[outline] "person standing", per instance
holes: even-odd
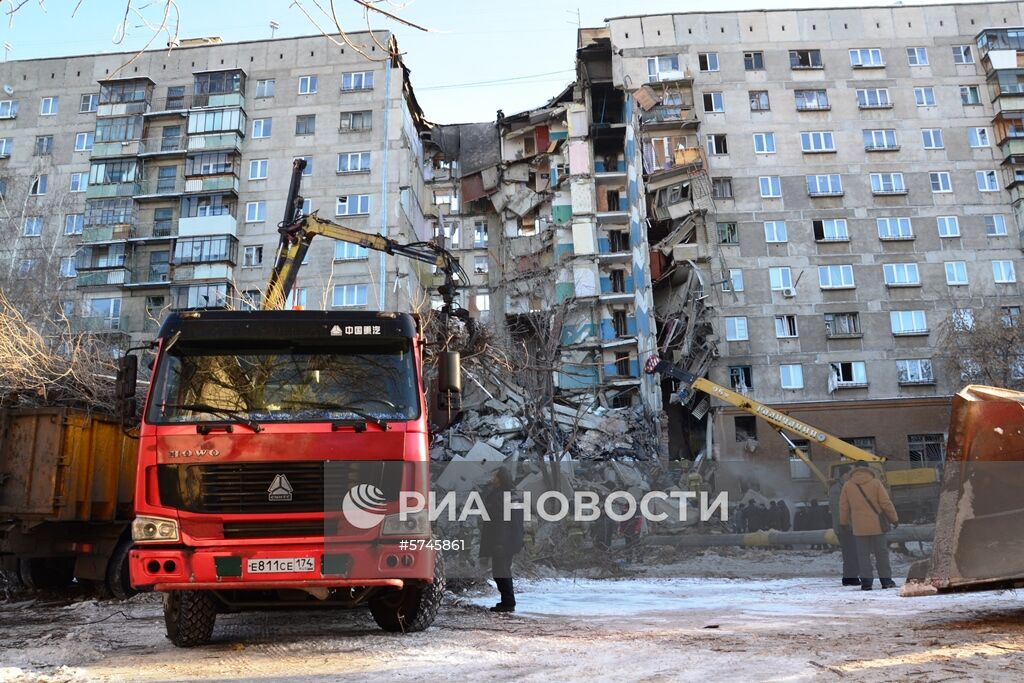
[[[849,479],[843,486],[840,496],[840,524],[851,524],[856,543],[862,590],[871,590],[874,581],[870,556],[874,555],[879,578],[882,588],[895,587],[890,564],[886,534],[890,527],[898,527],[898,514],[883,484],[865,463],[857,463]]]
[[[841,494],[844,484],[849,480],[851,467],[847,466],[840,466],[835,469],[836,478],[829,490],[829,510],[831,514],[832,529],[836,535],[840,545],[842,557],[842,586],[853,586],[860,585],[858,561],[856,543],[852,530],[849,525],[840,523],[840,502]]]
[[[516,604],[511,568],[513,557],[523,548],[523,509],[506,510],[506,496],[510,500],[515,487],[508,469],[499,467],[483,491],[483,503],[489,519],[481,520],[480,557],[490,557],[493,577],[500,594],[500,602],[491,608],[491,612],[514,612]]]

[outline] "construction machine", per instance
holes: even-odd
[[[935,468],[885,469],[886,458],[869,452],[778,410],[758,402],[745,395],[688,372],[655,355],[646,360],[645,369],[646,374],[661,374],[663,378],[670,378],[679,382],[680,397],[684,405],[694,399],[694,392],[703,392],[707,396],[698,402],[692,413],[698,418],[703,417],[710,408],[709,398],[715,398],[757,417],[771,425],[789,445],[792,451],[821,483],[826,493],[835,475],[835,469],[850,461],[866,462],[888,486],[895,504],[902,517],[911,519],[927,516],[933,506],[939,473]],[[794,441],[790,434],[817,444],[838,454],[843,460],[832,464],[828,473],[823,472]]]
[[[444,274],[442,319],[472,320],[455,302],[458,280],[467,281],[458,261],[438,243],[403,244],[302,213],[301,176],[305,161],[296,159],[276,258],[260,311],[189,311],[170,314],[158,334],[152,380],[141,418],[130,570],[132,585],[163,591],[167,636],[179,647],[208,642],[218,612],[281,607],[368,606],[379,627],[396,633],[422,630],[432,623],[440,601],[445,575],[432,543],[428,516],[401,516],[398,512],[402,493],[427,494],[429,454],[428,401],[423,371],[426,342],[420,318],[403,312],[282,310],[311,241],[321,235],[434,265]],[[441,341],[436,388],[440,408],[457,411],[460,401],[459,352]],[[134,404],[136,356],[123,359],[118,386],[126,405]]]

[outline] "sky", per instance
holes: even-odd
[[[370,20],[373,28],[393,30],[412,74],[413,87],[428,119],[441,123],[494,120],[497,108],[509,115],[544,103],[572,81],[577,26],[601,26],[606,18],[628,15],[708,10],[709,4],[678,0],[529,0],[501,3],[490,0],[373,0],[378,6],[431,30],[425,33],[379,16]],[[72,17],[77,0],[31,0],[15,13],[11,27],[6,16],[12,0],[0,0],[0,49],[10,60],[142,49],[155,33],[137,17],[129,17],[127,34],[119,45],[113,41],[124,16],[126,0],[83,0],[76,16]],[[270,38],[270,21],[277,22],[276,37],[307,35],[320,32],[296,4],[300,5],[326,28],[326,19],[315,4],[329,9],[330,0],[184,0],[174,0],[180,14],[179,38],[218,36],[227,42]],[[916,5],[939,4],[925,0],[840,2],[835,0],[717,0],[714,10],[834,7],[895,4]],[[363,10],[351,0],[333,0],[342,26],[347,32],[367,29]],[[132,0],[138,6],[147,6],[145,17],[159,20],[164,0]],[[167,38],[161,34],[152,47],[166,47]]]

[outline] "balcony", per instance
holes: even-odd
[[[132,226],[128,224],[122,224],[118,225],[105,225],[91,226],[83,228],[81,240],[83,244],[123,241],[132,236]]]
[[[229,214],[207,216],[183,217],[178,220],[178,237],[185,237],[211,235],[228,235],[235,236],[237,232],[237,219]]]
[[[138,156],[171,155],[184,153],[188,148],[188,137],[183,134],[178,136],[145,138],[140,141]]]
[[[173,178],[152,178],[146,179],[138,183],[138,191],[134,196],[136,200],[157,198],[175,196],[183,193],[185,186],[185,179],[180,177]]]
[[[190,108],[199,108],[240,107],[244,107],[245,100],[244,95],[240,92],[231,92],[229,93],[212,93],[196,94],[191,96]]]
[[[159,222],[137,224],[133,226],[129,240],[138,242],[155,241],[171,239],[175,237],[174,227],[175,225],[174,221],[161,221]]]
[[[89,184],[86,190],[86,198],[89,199],[119,197],[131,197],[139,194],[139,182],[122,182],[120,183],[94,184]]]
[[[656,128],[663,124],[675,128],[697,127],[700,122],[694,109],[686,109],[678,105],[659,105],[646,112],[641,112],[640,116],[642,125],[647,128]]]
[[[151,106],[145,113],[146,116],[155,116],[171,114],[185,115],[188,109],[191,105],[191,96],[184,94],[180,96],[165,98],[153,99]]]
[[[232,150],[236,151],[240,150],[241,144],[241,134],[236,131],[211,134],[198,134],[189,136],[187,142],[187,151],[213,151]]]
[[[96,112],[96,117],[113,117],[144,114],[150,110],[150,100],[140,100],[129,102],[103,103],[98,104]]]
[[[90,153],[90,159],[117,157],[138,156],[140,149],[140,140],[135,139],[131,140],[106,142],[95,142]]]
[[[163,264],[160,266],[151,266],[147,264],[132,271],[132,276],[125,286],[129,288],[156,287],[164,287],[169,286],[170,279],[169,264]]]
[[[112,332],[122,332],[129,329],[129,319],[125,316],[112,317],[102,316],[82,316],[72,319],[72,327],[75,332],[91,332],[95,333]]]
[[[1015,157],[1024,157],[1024,135],[1020,136],[1010,136],[1006,137],[998,143],[1001,152],[1006,163]]]
[[[77,287],[101,286],[122,285],[126,284],[130,279],[130,271],[123,265],[115,266],[110,270],[98,270],[90,272],[79,271],[77,275],[75,281]]]
[[[201,177],[192,177],[184,179],[184,193],[190,193],[213,192],[233,192],[237,194],[239,187],[239,180],[238,176],[234,174],[228,175],[220,175]]]

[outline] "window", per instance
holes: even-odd
[[[243,247],[243,258],[242,267],[256,267],[261,265],[263,260],[263,247],[258,245],[253,245]]]
[[[362,72],[347,72],[342,74],[342,82],[341,89],[344,91],[359,90],[368,90],[373,88],[374,84],[374,72],[370,71]]]
[[[335,241],[334,260],[338,261],[349,260],[360,260],[368,258],[368,249],[359,245],[340,241]]]
[[[960,91],[961,101],[963,105],[979,105],[982,103],[978,86],[971,85],[969,86],[960,86]]]
[[[800,136],[801,140],[801,150],[806,153],[823,152],[835,152],[836,150],[833,132],[829,131],[812,131],[810,132],[801,132]]]
[[[65,278],[71,278],[76,276],[77,272],[75,266],[75,256],[69,257],[62,257],[60,261],[60,265],[59,276]]]
[[[792,338],[798,336],[798,332],[797,319],[795,315],[778,315],[774,317],[776,338]]]
[[[94,134],[93,132],[76,133],[76,135],[74,151],[89,151],[93,148]]]
[[[858,105],[860,109],[889,108],[893,106],[889,96],[889,92],[887,88],[874,88],[872,89],[858,89],[856,93]]]
[[[985,148],[990,146],[990,139],[988,129],[983,127],[974,127],[968,129],[968,137],[970,148]]]
[[[308,135],[313,135],[315,132],[315,115],[301,115],[296,117],[295,133],[297,136]]]
[[[188,115],[187,133],[192,134],[237,131],[244,134],[245,126],[245,116],[240,108],[204,111],[193,111]],[[97,123],[97,139],[99,139],[99,128],[103,121]],[[141,117],[139,117],[139,133],[141,134]]]
[[[792,69],[813,69],[823,68],[820,50],[789,50],[790,65]]]
[[[1012,260],[994,260],[992,263],[993,278],[996,283],[1016,283],[1014,264]]]
[[[756,440],[757,436],[757,418],[751,415],[744,416],[734,416],[734,423],[735,441],[741,443],[750,440]]]
[[[727,281],[722,283],[722,291],[727,292],[740,292],[744,291],[743,277],[741,269],[729,269],[729,276]]]
[[[760,196],[766,198],[781,197],[781,181],[779,176],[760,176],[759,181]]]
[[[719,71],[719,63],[717,53],[698,53],[698,64],[700,72],[715,72]]]
[[[866,367],[865,362],[859,361],[830,363],[833,379],[837,387],[852,386],[867,386]]]
[[[275,79],[258,79],[256,83],[255,97],[258,99],[263,98],[270,98],[274,97],[276,83]]]
[[[909,66],[923,66],[929,64],[927,52],[926,48],[922,47],[910,47],[906,49],[908,62]]]
[[[291,310],[304,310],[307,306],[308,292],[307,288],[304,287],[300,288],[293,288],[289,294],[286,304],[286,309]]]
[[[9,157],[12,153],[13,149],[13,138],[0,138],[0,158],[5,158]]]
[[[884,67],[884,62],[881,50],[877,48],[862,48],[860,49],[853,49],[849,50],[850,62],[852,67],[859,68],[869,68]]]
[[[99,99],[99,95],[95,93],[91,94],[85,94],[81,96],[79,113],[91,113],[96,112]]]
[[[337,173],[349,173],[370,172],[370,152],[355,152],[353,153],[340,153],[338,156],[337,169]]]
[[[485,255],[476,255],[474,258],[474,273],[479,274],[486,274],[489,269],[489,258]]]
[[[851,288],[855,287],[853,269],[852,265],[830,265],[830,266],[818,266],[819,282],[819,286],[823,289],[838,289]]]
[[[336,206],[336,215],[340,216],[345,215],[360,215],[369,213],[369,195],[346,195],[338,198]]]
[[[780,243],[787,242],[788,238],[787,231],[787,226],[785,221],[765,221],[763,224],[765,237],[765,241],[769,243]]]
[[[302,174],[303,177],[307,177],[312,176],[313,172],[313,163],[314,159],[313,156],[304,156],[302,157],[295,157],[304,159],[306,163],[303,169]],[[308,214],[309,212],[304,210],[303,213]]]
[[[719,244],[734,245],[739,243],[738,235],[737,224],[733,222],[720,222],[716,223]]]
[[[940,149],[944,148],[941,129],[935,128],[933,129],[921,129],[924,150],[925,149]]]
[[[744,52],[744,67],[746,71],[752,71],[763,70],[765,69],[763,52],[757,51],[753,52]]]
[[[58,97],[45,97],[41,99],[40,114],[44,116],[55,115],[58,113]]]
[[[865,149],[869,151],[888,150],[899,150],[899,145],[895,129],[874,129],[863,131],[863,136]]]
[[[879,239],[884,240],[905,240],[913,238],[912,223],[910,217],[890,217],[876,219],[876,223]]]
[[[476,248],[486,247],[488,243],[488,227],[486,222],[480,221],[474,221],[474,235],[473,246]]]
[[[956,286],[968,285],[968,278],[966,268],[966,262],[962,261],[955,261],[953,262],[944,262],[947,285]]]
[[[23,226],[23,235],[31,237],[41,236],[43,225],[43,216],[27,216],[24,221]]]
[[[955,330],[960,331],[969,331],[974,329],[975,324],[974,311],[970,308],[955,308],[951,316],[952,323]]]
[[[648,74],[648,78],[649,82],[655,82],[662,80],[662,76],[679,72],[679,63],[677,55],[661,55],[647,58]]]
[[[930,185],[932,193],[945,193],[952,192],[950,176],[948,172],[930,172],[929,175]]]
[[[67,214],[65,217],[64,235],[81,235],[84,225],[84,214]]]
[[[252,180],[263,180],[268,178],[269,160],[265,159],[250,160],[249,179]]]
[[[828,99],[826,90],[795,90],[795,94],[796,110],[801,111],[826,110],[830,109],[830,104]]]
[[[1006,225],[1004,216],[1000,215],[989,215],[984,217],[986,231],[986,235],[991,237],[998,236],[1003,236],[1007,235]]]
[[[365,284],[352,284],[348,285],[337,285],[333,288],[332,299],[332,306],[338,307],[355,306],[365,306],[367,303],[367,296],[368,286]]]
[[[837,241],[848,241],[849,237],[848,228],[846,219],[825,219],[821,220],[813,220],[812,225],[816,241],[828,242]]]
[[[920,286],[921,282],[920,280],[918,267],[916,263],[883,264],[883,271],[884,281],[887,287],[910,286]]]
[[[39,136],[35,137],[34,154],[40,156],[52,154],[53,146],[53,135],[46,135],[44,136]]]
[[[486,322],[490,308],[490,301],[489,290],[485,288],[481,288],[476,291],[474,298],[475,307],[480,314],[480,319]],[[616,353],[617,374],[624,376],[630,375],[628,354],[620,354]]]
[[[268,138],[271,137],[272,129],[272,118],[264,118],[262,119],[254,119],[252,123],[252,139]]]
[[[927,106],[935,106],[936,102],[933,87],[914,87],[915,102],[918,107]]]
[[[996,171],[992,170],[986,171],[976,171],[976,180],[979,191],[984,192],[998,192],[999,190],[998,181]]]
[[[205,152],[187,157],[184,172],[185,177],[195,176],[217,175],[234,172],[232,157],[228,152]]]
[[[724,112],[724,102],[722,92],[705,92],[703,95],[703,101],[704,111],[707,113],[719,113]]]
[[[733,197],[732,179],[728,177],[714,177],[712,180],[712,193],[714,198],[719,199],[728,199]]]
[[[41,196],[47,194],[48,176],[45,174],[40,174],[34,178],[30,186],[29,194],[35,196]]]
[[[781,387],[784,389],[803,389],[802,365],[798,364],[785,364],[780,366],[780,375]]]
[[[351,112],[341,112],[340,117],[339,131],[343,131],[370,130],[372,125],[372,111],[353,111]]]
[[[890,312],[890,321],[892,334],[897,335],[912,335],[927,334],[928,330],[925,311],[921,310],[912,310],[910,311],[894,311]]]
[[[770,101],[768,91],[750,91],[748,93],[751,111],[770,111]]]
[[[85,192],[88,184],[88,175],[84,171],[70,174],[70,182],[69,191],[73,193]]]
[[[843,194],[840,174],[828,174],[826,175],[813,175],[805,176],[807,191],[809,196],[837,196]]]
[[[1021,306],[1002,306],[1002,324],[1007,327],[1011,327],[1017,325],[1019,321],[1021,313]],[[971,328],[973,328],[973,316]]]
[[[830,338],[859,336],[862,333],[859,325],[859,313],[855,312],[841,312],[839,313],[826,313],[824,317],[826,329],[826,336]]]
[[[902,173],[872,173],[869,177],[873,194],[906,194],[906,189]]]
[[[307,76],[300,76],[298,84],[298,94],[313,94],[317,92],[317,75],[309,75]]]
[[[945,458],[945,439],[943,434],[914,434],[908,436],[909,459],[913,466],[928,466],[943,462]]]
[[[709,155],[724,155],[728,154],[727,137],[725,134],[709,134],[706,136],[707,144],[707,151]]]
[[[748,340],[747,320],[746,317],[725,317],[726,327],[726,337],[727,341],[739,341]]]
[[[18,278],[25,279],[31,277],[35,272],[38,265],[38,259],[30,258],[20,259],[18,263]]]
[[[729,376],[729,385],[731,389],[740,393],[747,393],[752,387],[752,370],[750,366],[746,365],[740,366],[728,366]]]
[[[788,289],[793,287],[793,281],[791,267],[774,267],[769,269],[770,289],[774,291],[780,291],[784,289]]]
[[[971,47],[970,45],[957,45],[952,46],[953,60],[955,64],[973,64],[974,62]]]
[[[927,359],[912,359],[908,360],[896,360],[898,383],[902,385],[911,384],[935,384],[931,361]]]
[[[753,135],[754,149],[755,153],[764,154],[774,154],[776,151],[774,133],[754,133]]]
[[[238,302],[238,310],[245,311],[254,311],[259,309],[262,296],[260,290],[246,290],[241,293]]]
[[[265,201],[256,201],[246,203],[246,222],[264,222],[266,217],[265,205]]]
[[[16,118],[18,110],[18,100],[0,100],[0,119],[11,119]]]
[[[957,216],[940,216],[936,218],[938,231],[939,236],[945,238],[960,237],[960,230]]]

